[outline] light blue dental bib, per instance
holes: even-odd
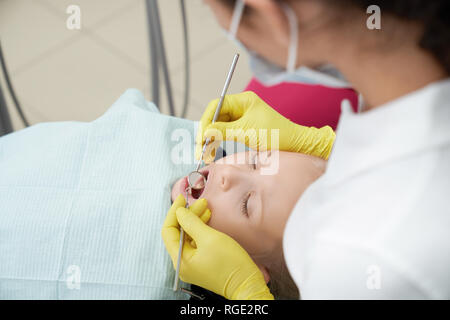
[[[92,122],[60,122],[39,124],[0,138],[0,299],[189,299],[186,294],[172,292],[174,276],[173,266],[162,242],[160,230],[171,203],[170,196],[171,186],[176,179],[190,172],[194,166],[193,156],[194,122],[159,114],[155,106],[147,102],[139,91],[130,88],[103,116]],[[174,140],[173,133],[180,128],[189,141]],[[191,160],[180,164],[180,150]]]

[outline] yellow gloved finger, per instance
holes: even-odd
[[[175,227],[177,228],[179,227],[178,222],[176,216],[176,210],[180,207],[185,207],[186,202],[184,197],[181,193],[175,200],[169,210],[163,225],[163,228]]]
[[[200,225],[206,226],[202,220],[190,210],[187,208],[179,208],[176,214],[179,221],[180,226],[182,227],[185,232],[185,236],[186,238],[183,245],[182,260],[189,261],[194,255],[197,248],[196,243],[197,239],[191,236],[193,235],[192,230],[195,229],[194,234],[198,235],[197,231]],[[180,278],[185,281],[182,274],[180,274]],[[187,227],[187,229],[184,228]]]
[[[236,120],[242,117],[244,113],[246,106],[241,103],[250,103],[246,93],[239,93],[241,94],[226,95],[223,102],[218,119],[215,121],[225,123]],[[200,158],[201,151],[206,138],[204,136],[205,131],[207,130],[213,119],[215,114],[219,99],[215,99],[210,102],[204,112],[200,121],[199,127],[196,138],[196,149],[195,156],[197,160]]]
[[[166,228],[180,228],[176,217],[176,210],[181,207],[185,208],[185,198],[181,193],[176,199],[169,210],[163,225],[163,229]],[[210,211],[207,207],[207,199],[202,198],[195,201],[189,208],[193,213],[200,217],[206,223],[209,219],[211,215]]]
[[[180,194],[176,199],[172,205],[167,215],[161,231],[164,242],[167,250],[173,261],[174,265],[176,265],[176,260],[178,255],[180,234],[179,226],[176,215],[176,209],[185,207],[185,201],[184,196]],[[206,223],[210,219],[211,215],[211,211],[207,207],[207,200],[203,198],[194,202],[189,208],[194,214],[200,217],[200,219]]]
[[[198,244],[203,241],[202,234],[210,232],[215,230],[205,224],[199,217],[194,214],[189,210],[185,208],[178,208],[176,212],[178,222],[187,234]]]
[[[223,122],[219,121],[211,124],[204,130],[203,136],[205,140],[207,139],[215,141],[218,140],[228,140],[235,135],[240,132],[244,133],[246,128],[248,127],[244,127],[245,123],[243,123],[242,119],[243,118],[228,122]]]
[[[220,122],[216,122],[210,125],[204,134],[204,138],[216,140],[218,138],[222,140],[240,142],[255,150],[267,150],[267,141],[271,139],[271,129],[263,129],[258,127],[256,123],[255,124],[249,123],[248,119],[241,118],[239,119],[228,123]]]
[[[197,200],[190,206],[189,205],[189,210],[190,210],[195,214],[200,217],[202,214],[203,216],[204,211],[208,209],[207,206],[207,201],[205,198],[201,198]]]
[[[297,152],[312,155],[327,160],[331,152],[335,139],[336,135],[332,128],[328,126],[325,126],[321,128],[310,127],[306,127],[298,125],[295,125],[295,133],[291,135],[290,139],[288,144],[291,146],[289,151]]]
[[[226,122],[235,120],[243,116],[244,110],[242,103],[244,102],[248,102],[248,99],[245,95],[245,93],[226,95],[223,102],[217,121]],[[218,105],[219,99],[215,99],[210,102],[207,106],[201,118],[200,123],[200,127],[203,131],[211,124]],[[196,141],[201,144],[204,140],[201,134],[198,134]]]
[[[192,212],[198,216],[203,222],[207,223],[209,220],[211,215],[211,211],[207,208],[207,200],[203,198],[196,200],[189,208]],[[186,234],[186,241],[192,241],[192,240],[189,235]]]
[[[201,219],[204,223],[208,222],[211,216],[211,212],[207,205],[208,204],[206,199],[205,198],[201,198],[197,200],[188,208],[191,211]]]
[[[199,216],[202,221],[206,224],[210,219],[211,215],[211,211],[208,209],[204,211],[204,213],[200,216]],[[190,243],[192,247],[197,248],[195,241],[188,235],[187,236],[189,239]]]
[[[180,194],[176,199],[169,210],[161,230],[161,235],[166,248],[175,266],[177,257],[179,244],[180,234],[179,226],[176,215],[176,210],[185,206],[185,201],[184,197]]]
[[[214,140],[209,143],[206,148],[202,158],[205,163],[208,164],[214,161],[216,154],[217,150],[220,146],[221,142],[220,140]],[[202,149],[202,148],[197,145],[196,148],[196,158],[200,160]]]
[[[204,144],[206,142],[206,138],[209,138],[209,142],[206,148],[202,159],[206,162],[204,163],[209,163],[213,161],[215,157],[217,149],[220,145],[224,138],[224,133],[221,131],[213,129],[212,130],[208,128],[208,130],[204,131],[203,135],[205,139],[205,141],[196,143],[195,148],[195,156],[198,161],[201,156],[203,150]],[[227,124],[227,122],[217,122],[212,125],[218,123]],[[208,136],[205,135],[206,132],[208,132]]]
[[[177,219],[180,215],[183,222],[179,224],[185,231],[185,241],[183,247],[183,259],[188,260],[194,255],[197,248],[196,241],[190,235],[189,231],[185,230],[183,226],[186,226],[185,221],[187,224],[189,229],[192,233],[192,227],[191,229],[192,224],[198,223],[206,225],[209,220],[211,216],[211,211],[208,209],[205,210],[201,216],[198,215],[193,212],[190,207],[188,208],[179,208],[177,211]],[[175,257],[174,264],[174,269],[176,266],[176,261],[178,257]],[[182,274],[180,276],[183,281],[185,280]],[[184,218],[184,215],[187,215],[188,218]],[[194,218],[190,218],[191,215]],[[190,220],[193,219],[193,221]]]
[[[200,218],[205,224],[208,223],[211,217],[211,213],[210,209],[206,209],[208,210],[205,210],[201,216],[199,216]]]

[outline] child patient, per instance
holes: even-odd
[[[326,161],[319,158],[298,153],[277,152],[243,152],[225,157],[199,170],[207,177],[207,182],[203,190],[189,195],[187,201],[189,206],[199,198],[205,198],[212,213],[208,225],[217,230],[226,233],[239,243],[248,253],[261,270],[275,298],[280,299],[294,299],[299,298],[299,293],[287,270],[283,257],[282,242],[284,228],[291,211],[304,190],[325,171]],[[186,177],[178,180],[173,186],[171,195],[173,202],[181,192],[184,196],[187,185]]]

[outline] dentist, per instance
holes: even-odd
[[[293,209],[284,231],[283,248],[287,265],[303,299],[450,299],[450,241],[448,235],[450,228],[450,39],[449,1],[444,0],[374,0],[246,0],[245,4],[240,0],[206,0],[220,22],[250,55],[251,68],[258,79],[268,84],[290,81],[336,87],[350,85],[364,97],[364,112],[354,114],[346,100],[342,105],[342,112],[326,172],[304,192]],[[180,224],[196,244],[186,243],[182,258],[181,279],[208,289],[229,299],[273,299],[263,275],[247,254],[232,238],[209,227],[192,211],[175,202],[162,229],[162,235],[168,252],[176,264]],[[197,154],[205,140],[218,129],[226,140],[227,129],[278,129],[280,134],[279,150],[303,152],[305,148],[298,148],[298,141],[304,141],[305,130],[299,130],[288,120],[279,115],[254,94],[247,92],[226,97],[218,123],[210,124],[217,101],[211,102],[203,115],[199,132]],[[367,7],[376,4],[381,11],[381,29],[369,29]],[[318,142],[307,141],[304,145],[323,148],[323,135],[317,135]],[[245,143],[245,136],[238,136],[238,140]]]

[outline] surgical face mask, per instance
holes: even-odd
[[[253,74],[258,80],[264,84],[269,86],[285,82],[292,82],[308,84],[319,84],[324,86],[337,88],[344,87],[350,87],[349,83],[343,77],[332,65],[327,64],[314,69],[304,66],[296,68],[296,64],[298,47],[298,22],[295,12],[287,4],[282,4],[282,8],[287,16],[290,29],[290,42],[288,52],[288,57],[285,70],[269,62],[244,46],[236,37],[237,31],[245,6],[243,0],[236,0],[229,31],[225,31],[228,37],[235,42],[248,53],[250,61],[250,67]]]

